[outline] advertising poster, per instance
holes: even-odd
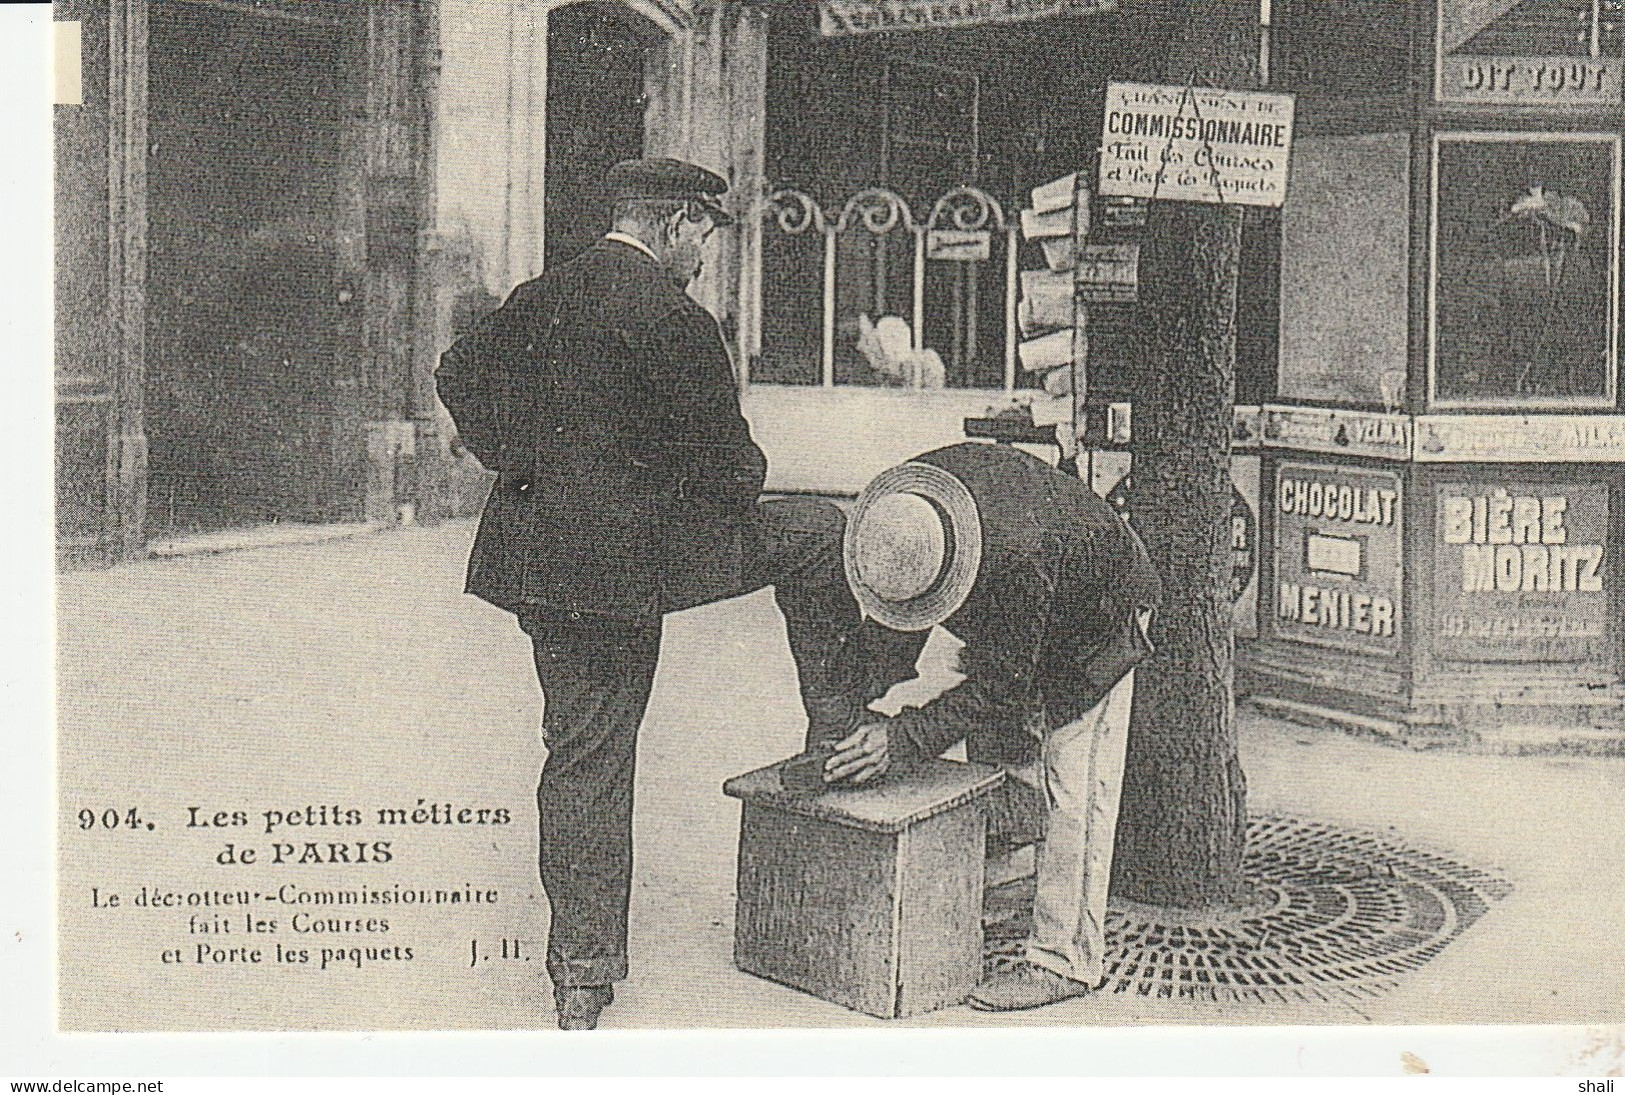
[[[1617,638],[1613,561],[1609,558],[1609,497],[1606,483],[1534,483],[1508,478],[1445,482],[1436,486],[1436,577],[1437,649],[1441,658],[1464,663],[1528,662],[1606,667]]]
[[[1384,655],[1397,653],[1404,633],[1401,542],[1404,514],[1401,481],[1396,474],[1328,464],[1316,465],[1284,462],[1277,467],[1274,485],[1275,601],[1267,615],[1270,634],[1295,641]]]

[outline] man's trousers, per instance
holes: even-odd
[[[1013,777],[1037,789],[1046,799],[1045,837],[1037,853],[1033,926],[1024,954],[1031,963],[1073,980],[1094,986],[1104,977],[1105,921],[1135,676],[1131,670],[1102,700],[1076,720],[1044,734],[1039,758],[1030,764],[1008,769]]]
[[[595,616],[538,607],[520,614],[520,624],[532,640],[536,669],[544,699],[543,731],[547,752],[537,791],[540,877],[552,910],[547,957],[548,972],[557,986],[602,985],[626,977],[626,943],[632,860],[632,820],[637,738],[659,657],[662,621]],[[841,555],[844,516],[832,503],[786,499],[760,504],[747,574],[739,595],[772,585],[786,625],[803,697],[863,693],[862,616],[846,584]],[[726,681],[728,668],[719,666],[718,681]]]

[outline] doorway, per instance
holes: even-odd
[[[341,337],[337,265],[348,74],[355,71],[343,17],[318,4],[262,9],[185,2],[150,5],[146,422],[149,444],[148,537],[163,537],[282,521],[328,521],[347,516],[339,421],[346,391],[344,372],[360,354]]]
[[[587,0],[552,10],[547,18],[547,78],[546,173],[544,193],[544,269],[574,257],[600,237],[609,227],[603,180],[609,168],[621,160],[642,156],[645,145],[645,82],[652,44],[641,18],[618,3]]]

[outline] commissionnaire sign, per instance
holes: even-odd
[[[825,36],[843,36],[906,30],[963,27],[983,24],[1023,22],[1064,15],[1086,14],[1117,9],[1118,0],[820,0],[820,31]]]
[[[1111,82],[1107,88],[1101,147],[1100,194],[1105,195],[1272,207],[1282,206],[1286,195],[1295,103],[1292,95]]]

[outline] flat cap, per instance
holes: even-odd
[[[611,201],[642,200],[696,201],[706,208],[715,224],[723,226],[733,223],[733,219],[722,206],[719,196],[728,190],[728,184],[721,176],[698,165],[670,158],[643,158],[619,162],[608,171],[606,182]]]

